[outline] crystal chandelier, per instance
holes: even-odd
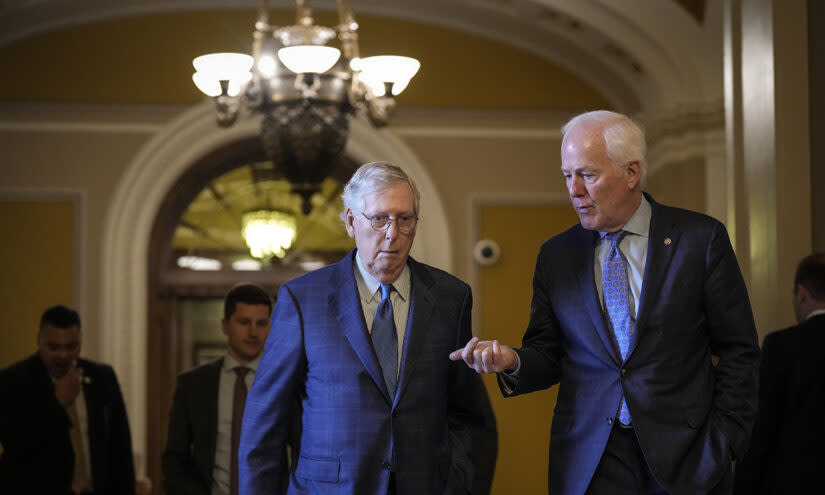
[[[273,209],[261,209],[247,212],[242,215],[242,234],[250,250],[250,254],[255,258],[262,259],[268,259],[274,256],[282,259],[286,254],[286,250],[290,248],[296,236],[296,217],[291,213]]]
[[[363,110],[375,127],[386,125],[395,107],[394,97],[404,89],[421,65],[416,59],[399,56],[377,56],[360,58],[356,23],[351,12],[349,0],[337,0],[339,24],[333,28],[315,25],[308,0],[296,0],[297,24],[278,28],[270,25],[266,0],[261,0],[253,37],[252,55],[232,53],[214,53],[195,58],[193,80],[200,90],[215,99],[218,123],[222,126],[232,126],[242,108],[262,115],[261,135],[266,153],[291,184],[293,192],[301,195],[304,215],[311,210],[310,197],[319,190],[320,184],[336,166],[346,144],[351,116]],[[326,45],[337,36],[339,48]]]

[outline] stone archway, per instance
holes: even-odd
[[[102,359],[112,364],[120,379],[130,417],[134,450],[141,464],[146,458],[147,421],[145,404],[147,399],[147,356],[149,245],[153,225],[161,205],[180,176],[193,164],[214,150],[259,134],[259,127],[257,118],[247,117],[228,129],[218,128],[214,122],[214,110],[210,101],[205,102],[184,112],[150,140],[129,164],[114,193],[107,211],[102,238],[100,322]],[[407,146],[388,131],[374,129],[365,120],[353,119],[346,153],[359,162],[386,160],[403,167],[419,186],[428,214],[428,222],[419,229],[413,254],[417,258],[449,271],[452,258],[452,242],[443,205],[426,169]]]

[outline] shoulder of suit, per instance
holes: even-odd
[[[109,382],[116,382],[117,380],[114,369],[108,364],[83,358],[79,358],[77,363],[78,367],[82,368],[84,376],[94,379],[99,380],[106,378]]]
[[[408,261],[413,277],[429,277],[435,283],[444,286],[453,287],[458,290],[462,290],[469,289],[469,285],[466,282],[444,270],[419,262],[410,257]]]
[[[681,225],[686,225],[690,223],[713,225],[724,225],[717,219],[704,213],[673,206],[664,205],[653,202],[651,203],[652,213],[652,222],[657,221],[658,217],[662,216],[672,220]]]
[[[283,287],[292,288],[296,288],[306,286],[312,286],[320,284],[328,285],[328,281],[332,279],[340,268],[342,264],[347,264],[347,259],[345,258],[338,262],[309,272],[301,275],[290,280],[283,285]]]
[[[39,357],[35,352],[35,354],[12,364],[7,367],[0,370],[0,377],[9,378],[17,376],[30,376],[41,371],[45,372],[45,368],[40,361]]]
[[[222,357],[205,363],[184,371],[179,374],[179,378],[184,381],[191,379],[198,379],[216,372],[218,370],[222,367],[224,358]]]
[[[594,241],[598,234],[594,231],[585,229],[579,222],[566,230],[551,237],[544,242],[540,248],[542,251],[548,249],[554,249],[565,246],[565,245],[574,244],[578,247],[581,246],[581,241]]]

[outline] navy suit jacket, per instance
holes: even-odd
[[[0,372],[0,397],[5,397],[0,404],[0,442],[5,447],[0,462],[0,485],[4,493],[45,493],[59,495],[71,493],[74,459],[69,430],[71,425],[69,417],[54,395],[54,386],[39,355],[36,354]],[[109,494],[134,494],[135,478],[129,427],[122,395],[113,370],[107,365],[79,358],[77,365],[83,369],[84,376],[83,391],[86,402],[91,469],[94,493]]]
[[[471,337],[471,291],[465,283],[438,269],[409,260],[412,281],[411,302],[396,395],[388,394],[365,322],[353,270],[355,250],[341,262],[294,279],[280,288],[265,351],[247,400],[239,456],[240,492],[249,495],[261,495],[273,492],[280,483],[279,452],[287,436],[290,405],[297,396],[302,406],[301,451],[287,489],[289,494],[328,493],[386,495],[391,471],[395,473],[398,495],[469,493],[473,484],[477,452],[495,423],[480,377],[462,363],[449,361],[449,352],[464,345]]]
[[[764,339],[760,372],[759,406],[750,448],[741,465],[737,466],[735,489],[737,495],[775,494],[780,495],[816,493],[822,489],[822,470],[825,463],[825,425],[822,417],[825,410],[825,360],[822,355],[825,348],[825,315],[818,315],[796,326],[770,334]]]
[[[165,492],[171,495],[206,495],[211,494],[216,446],[218,415],[217,406],[220,375],[223,360],[222,358],[179,374],[170,416],[166,447],[162,459]]]
[[[531,315],[519,354],[522,367],[511,396],[560,384],[551,430],[549,466],[549,492],[555,495],[579,495],[584,493],[600,460],[624,391],[640,446],[657,480],[674,495],[695,495],[709,491],[730,468],[730,458],[742,458],[748,441],[756,406],[756,378],[759,349],[746,288],[724,226],[709,216],[657,204],[648,196],[652,209],[647,258],[636,324],[637,341],[624,364],[600,306],[594,279],[594,257],[599,235],[578,225],[546,241],[539,253],[534,276]],[[720,357],[718,366],[712,367],[711,354]]]

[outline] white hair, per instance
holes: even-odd
[[[582,113],[572,118],[562,127],[561,131],[563,136],[578,126],[586,124],[601,126],[607,156],[617,168],[621,168],[634,161],[639,162],[641,177],[641,186],[645,184],[647,169],[646,153],[647,149],[644,132],[640,125],[624,114],[605,110],[598,110]]]
[[[414,196],[414,214],[419,215],[420,193],[414,182],[400,167],[384,161],[378,161],[365,164],[359,167],[344,187],[342,197],[344,204],[344,210],[339,217],[346,222],[346,211],[351,210],[354,214],[361,213],[363,208],[365,195],[383,191],[399,184],[409,184]]]

